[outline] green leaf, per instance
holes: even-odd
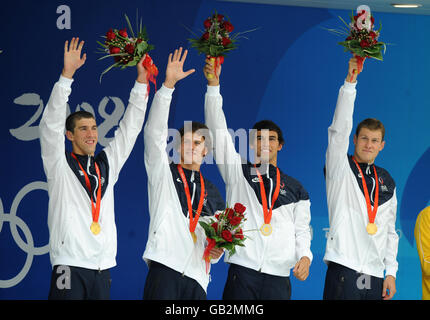
[[[101,84],[101,80],[104,74],[111,70],[112,68],[117,67],[119,66],[120,62],[117,62],[113,64],[107,68],[102,72],[100,76],[99,81]]]
[[[120,53],[116,54],[109,54],[102,57],[97,60],[102,60],[108,58],[118,56],[125,56],[129,54],[126,53]]]
[[[131,25],[130,21],[127,15],[125,13],[125,18],[128,25],[130,31],[133,38],[135,38],[135,37],[132,26]]]
[[[144,41],[143,41],[138,44],[137,43],[136,50],[138,51],[136,51],[138,55],[142,56],[145,52],[146,49],[148,49],[148,44]]]

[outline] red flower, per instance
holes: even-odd
[[[125,49],[126,52],[130,54],[134,54],[134,52],[135,48],[133,44],[127,44],[124,49]]]
[[[110,54],[117,54],[121,52],[121,49],[118,47],[112,46],[114,47],[111,47],[109,48]]]
[[[228,33],[229,31],[229,33],[233,31],[234,30],[234,26],[228,21],[225,21],[223,24],[223,26]]]
[[[209,34],[210,33],[206,32],[202,35],[202,39],[207,40],[209,39]]]
[[[234,207],[235,212],[240,213],[238,214],[243,214],[245,212],[246,208],[245,206],[244,206],[240,203],[236,203]]]
[[[363,48],[365,48],[370,46],[368,42],[367,41],[363,39],[362,41],[361,39],[360,46]]]
[[[230,38],[224,37],[222,39],[222,44],[224,47],[230,44],[231,44],[231,40],[229,39]]]
[[[235,213],[233,209],[229,208],[228,207],[225,211],[225,214],[229,220],[233,218],[234,214]]]
[[[242,218],[238,216],[235,216],[233,217],[229,220],[231,225],[234,226],[239,225],[242,219]]]
[[[232,242],[232,235],[230,231],[228,230],[223,230],[221,234],[222,238],[228,242]]]
[[[375,39],[377,35],[374,31],[370,31],[369,33],[369,37],[370,35],[372,39]]]
[[[115,33],[114,33],[111,28],[106,34],[106,39],[109,41],[114,40],[116,37]]]
[[[373,16],[370,18],[372,26],[374,25],[374,21],[375,21]]]
[[[221,22],[224,18],[224,16],[220,14],[217,14],[217,18],[218,22]]]
[[[127,33],[126,28],[119,30],[118,34],[119,32],[119,36],[120,34],[122,37],[126,37],[124,38],[128,37]]]
[[[204,25],[205,29],[209,29],[211,27],[212,23],[211,19],[209,18],[204,21]]]
[[[234,237],[242,240],[243,239],[244,239],[243,233],[242,229],[240,229],[235,233]]]
[[[212,226],[216,232],[218,229],[218,224],[219,223],[215,222],[211,224],[211,228]]]

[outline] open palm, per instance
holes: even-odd
[[[63,76],[70,78],[72,78],[77,69],[78,69],[85,63],[86,59],[86,54],[84,53],[81,58],[81,52],[84,44],[84,40],[79,43],[79,38],[73,38],[70,42],[70,47],[67,40],[65,43],[64,52],[64,63]]]
[[[173,54],[170,52],[168,59],[168,63],[166,71],[166,78],[165,83],[168,87],[172,87],[180,80],[195,72],[195,69],[191,69],[185,72],[183,70],[183,66],[188,52],[186,49],[182,55],[182,47],[175,50]]]

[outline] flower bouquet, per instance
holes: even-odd
[[[125,17],[129,30],[130,30],[131,38],[128,34],[126,28],[120,29],[110,29],[103,37],[106,39],[104,43],[97,41],[101,48],[99,48],[100,53],[108,54],[98,59],[100,60],[111,57],[114,58],[115,63],[110,66],[103,71],[100,76],[100,83],[104,74],[115,67],[119,67],[122,69],[132,66],[136,66],[139,61],[145,56],[143,63],[143,65],[147,71],[147,80],[153,82],[156,91],[156,77],[158,74],[158,70],[148,53],[150,50],[155,49],[153,45],[148,43],[148,36],[145,27],[142,27],[142,19],[140,22],[139,30],[136,36],[134,32],[129,19],[126,14]],[[148,94],[149,92],[149,84],[148,86]]]
[[[199,53],[203,53],[214,61],[214,70],[216,71],[217,67],[224,62],[224,57],[226,53],[237,48],[237,39],[243,34],[254,30],[243,32],[239,32],[232,35],[234,27],[229,20],[226,20],[224,16],[215,12],[214,14],[206,19],[203,24],[204,28],[203,34],[199,36],[192,32],[195,38],[189,39],[191,46],[197,49]],[[208,78],[213,77],[209,73]]]
[[[246,211],[246,207],[237,202],[233,208],[227,208],[221,213],[216,214],[214,219],[211,220],[207,223],[199,220],[199,223],[205,231],[208,243],[203,255],[203,258],[206,262],[206,270],[208,273],[210,261],[210,251],[215,247],[220,248],[224,248],[229,251],[229,255],[232,256],[236,251],[235,246],[244,246],[245,237],[242,229],[243,223],[246,219],[244,213]]]
[[[366,5],[362,5],[357,8],[357,14],[355,15],[351,14],[351,21],[348,25],[341,17],[339,17],[346,27],[342,29],[326,29],[332,32],[342,35],[347,35],[346,39],[338,44],[343,45],[345,52],[349,51],[357,57],[358,67],[358,73],[361,72],[364,60],[368,57],[383,61],[382,51],[385,55],[386,44],[382,42],[378,41],[382,25],[378,30],[374,30],[374,18],[371,14],[370,8]]]

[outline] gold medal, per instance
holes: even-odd
[[[367,227],[366,228],[366,232],[367,230],[368,234],[372,235],[376,234],[377,230],[377,228],[376,224],[372,223],[368,223]]]
[[[100,232],[101,228],[99,223],[97,222],[92,222],[91,226],[90,227],[91,232],[95,235],[98,235]]]
[[[269,236],[272,232],[272,228],[271,224],[263,224],[260,229],[261,233],[265,236]]]
[[[197,241],[197,237],[195,233],[196,232],[191,232],[191,235],[193,239],[193,242],[196,243]]]

